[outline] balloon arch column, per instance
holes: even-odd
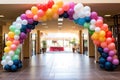
[[[20,59],[19,60],[19,56],[21,49],[21,45],[24,41],[25,38],[27,38],[27,33],[28,33],[33,29],[35,29],[35,25],[39,24],[38,23],[38,22],[42,22],[53,19],[57,19],[58,17],[62,17],[67,18],[71,20],[77,24],[84,27],[88,29],[94,44],[98,47],[98,52],[100,53],[99,62],[100,67],[106,70],[114,70],[117,66],[119,63],[118,57],[116,54],[117,52],[115,46],[115,40],[112,35],[112,32],[108,30],[108,25],[103,22],[103,18],[99,16],[98,16],[97,12],[91,12],[91,8],[88,6],[83,6],[83,4],[79,3],[77,4],[73,2],[65,3],[64,5],[63,1],[59,0],[55,4],[53,0],[49,0],[47,3],[43,4],[37,4],[36,6],[32,6],[31,10],[26,10],[25,13],[21,14],[20,16],[16,18],[16,20],[9,28],[9,30],[7,39],[6,46],[4,49],[4,54],[2,58],[1,64],[3,65],[3,69],[7,71],[16,71],[21,68],[22,68],[22,63]]]

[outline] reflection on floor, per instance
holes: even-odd
[[[102,70],[99,68],[98,64],[96,64],[94,63],[94,59],[92,58],[87,57],[87,56],[75,53],[57,53],[59,52],[55,53],[40,54],[36,56],[34,56],[29,60],[24,60],[24,66],[20,71],[14,72],[7,72],[1,69],[0,67],[0,80],[120,80],[120,69],[115,70],[117,71],[110,72]]]

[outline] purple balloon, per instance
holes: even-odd
[[[115,65],[118,65],[119,64],[119,60],[117,59],[113,59],[112,63]]]
[[[115,54],[115,52],[111,50],[110,52],[109,50],[109,56],[114,56]]]
[[[21,32],[20,35],[20,39],[25,39],[27,37],[25,33],[23,32]]]
[[[69,7],[73,9],[75,5],[75,3],[73,2],[71,2],[68,4],[71,6]]]
[[[33,19],[29,18],[30,19],[27,19],[29,24],[33,24]]]
[[[109,50],[108,48],[104,48],[103,50],[106,54],[107,52],[108,54]]]
[[[72,16],[69,16],[69,18],[70,20],[74,20]]]
[[[111,61],[113,60],[111,56],[108,56],[107,59],[107,61],[113,62]]]
[[[27,17],[26,14],[21,14],[21,16],[20,16],[22,20],[26,19],[27,21]]]
[[[98,19],[98,15],[97,12],[92,12],[90,18],[93,19],[97,20]]]
[[[70,15],[68,16],[72,16],[74,13],[74,9],[70,8],[72,9],[69,9],[67,13]]]
[[[31,29],[26,29],[26,30],[28,33],[31,32]]]
[[[99,16],[98,17],[99,20],[103,20],[103,17]]]
[[[20,38],[19,40],[22,45],[23,41],[22,38],[21,40]]]

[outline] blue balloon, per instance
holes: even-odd
[[[64,12],[63,15],[64,18],[68,18],[69,16],[67,12]]]
[[[17,66],[18,66],[20,62],[17,58],[16,60],[13,60],[13,64]]]
[[[32,29],[33,25],[31,24],[27,24],[27,27],[28,29]]]
[[[76,25],[78,23],[78,19],[76,19],[74,21]]]
[[[34,26],[38,24],[39,22],[38,21],[34,21],[32,25],[34,25]]]
[[[19,63],[17,67],[20,68],[22,68],[22,63]]]
[[[103,51],[103,48],[102,47],[98,47],[97,51],[100,53],[104,52]]]
[[[105,67],[105,65],[104,64],[100,64],[100,68],[104,69]]]
[[[82,26],[83,26],[86,21],[85,22],[85,18],[79,18],[78,20],[78,24]]]
[[[91,18],[89,17],[85,17],[85,20],[86,22],[90,22]]]
[[[4,66],[4,70],[8,71],[11,70],[11,66],[9,66],[8,64]]]
[[[17,66],[16,65],[12,65],[11,67],[11,71],[13,71],[13,72],[17,71]]]
[[[112,70],[113,68],[112,67],[112,63],[107,61],[105,64],[105,69],[108,70]]]
[[[108,56],[108,53],[103,52],[102,54],[101,52],[101,56],[105,58],[105,60]]]
[[[99,63],[101,64],[105,64],[106,60],[105,58],[101,57],[99,59]]]

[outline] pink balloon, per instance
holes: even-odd
[[[60,15],[64,13],[64,12],[62,8],[59,8],[58,11],[59,16]]]
[[[64,11],[68,11],[70,7],[68,3],[64,4],[62,8],[63,8]]]
[[[112,63],[115,65],[118,65],[119,64],[119,60],[117,59],[113,59]]]
[[[108,47],[110,50],[114,50],[115,48],[115,43],[110,43],[108,46]]]
[[[17,46],[14,44],[11,45],[11,50],[14,50],[12,51],[16,50]]]
[[[104,48],[103,50],[106,54],[107,52],[108,54],[109,50],[108,48]]]
[[[26,13],[25,11],[27,18],[33,18],[33,14],[32,14],[31,10],[26,10]]]
[[[38,21],[38,16],[36,15],[33,16],[34,21]]]
[[[27,18],[26,14],[21,14],[21,16],[20,16],[22,20],[27,19]]]
[[[99,19],[97,20],[95,25],[98,27],[102,27],[103,23],[103,20],[100,19],[99,21]]]
[[[43,10],[40,9],[40,11],[39,9],[37,15],[40,17],[44,16],[44,14],[45,14]]]
[[[73,9],[75,5],[75,3],[74,2],[70,2],[69,4],[70,8],[72,8]]]
[[[113,58],[110,56],[107,57],[107,61],[108,61],[112,62]]]
[[[18,46],[20,42],[18,40],[14,40],[13,43],[14,44],[17,46]]]
[[[102,42],[101,45],[102,48],[106,48],[107,47],[107,43],[106,42]]]
[[[103,22],[103,17],[99,16],[98,15],[98,20],[102,20]]]
[[[97,12],[92,12],[90,18],[93,19],[97,20],[98,19],[98,15]]]
[[[109,52],[109,56],[114,56],[115,54],[116,53],[112,50],[110,51]]]
[[[112,38],[110,37],[109,36],[106,40],[106,41],[108,44],[112,43]]]

